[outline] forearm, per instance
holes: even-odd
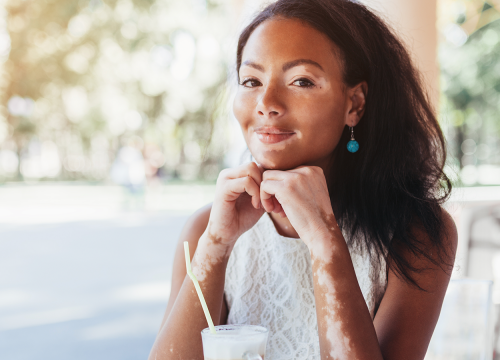
[[[358,283],[354,269],[347,246],[339,230],[336,234],[319,239],[315,239],[316,246],[311,252],[316,307],[321,354],[321,359],[351,360],[358,359],[382,359],[381,353],[373,323]]]
[[[194,359],[203,359],[201,336],[200,331],[208,326],[206,319],[199,299],[192,281],[187,275],[165,323],[158,335],[149,357],[150,360]],[[218,326],[223,298],[225,274],[227,263],[231,249],[216,243],[216,239],[210,237],[205,233],[200,239],[192,264],[193,272],[197,278],[204,296],[214,324]]]

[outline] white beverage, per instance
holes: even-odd
[[[256,360],[260,358],[264,359],[266,349],[268,334],[268,330],[264,327],[253,325],[221,325],[215,327],[217,333],[213,335],[208,327],[201,332],[202,336],[204,360]]]

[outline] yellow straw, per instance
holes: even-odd
[[[186,265],[187,273],[192,280],[194,284],[196,290],[203,309],[205,315],[211,332],[213,334],[217,334],[211,317],[205,300],[198,282],[192,270],[190,260],[190,256],[188,242],[184,240],[184,248],[186,261]]]

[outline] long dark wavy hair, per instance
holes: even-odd
[[[347,143],[350,139],[349,127],[345,127],[339,143],[333,153],[328,188],[334,213],[340,227],[347,230],[356,245],[365,245],[372,257],[385,258],[394,272],[410,283],[421,288],[414,279],[414,273],[426,270],[414,266],[408,259],[408,253],[423,258],[449,272],[451,266],[443,238],[446,231],[443,221],[441,204],[450,196],[451,182],[443,171],[446,155],[446,143],[421,79],[403,44],[381,19],[360,3],[347,0],[279,0],[263,9],[242,32],[238,40],[236,70],[239,71],[243,49],[253,31],[264,21],[274,18],[299,19],[328,36],[340,51],[340,59],[343,66],[343,81],[348,86],[354,86],[365,80],[368,84],[365,113],[355,129],[355,136],[360,145],[359,151],[353,154],[347,151]],[[415,227],[425,232],[431,244],[418,239],[415,235]]]

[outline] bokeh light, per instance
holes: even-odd
[[[121,154],[134,148],[144,159],[146,178],[177,179],[214,179],[222,165],[223,154],[229,141],[226,132],[213,129],[227,126],[226,91],[229,22],[225,21],[229,7],[226,2],[212,1],[158,2],[146,0],[92,1],[66,2],[47,0],[43,1],[6,1],[4,12],[0,16],[0,57],[4,58],[0,80],[3,95],[0,101],[0,121],[1,153],[0,181],[27,180],[113,180],[116,167],[123,163]]]
[[[500,3],[493,1],[488,2],[468,0],[442,0],[441,5],[440,27],[442,36],[439,55],[441,70],[441,101],[440,118],[448,141],[449,149],[448,169],[453,169],[461,175],[456,181],[456,185],[500,185],[500,122],[498,114],[500,109]]]

